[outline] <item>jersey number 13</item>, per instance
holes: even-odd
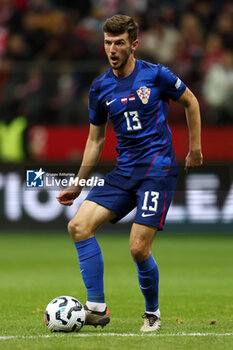
[[[126,119],[127,127],[127,131],[139,130],[143,128],[142,127],[141,123],[139,119],[139,115],[137,111],[131,111],[129,112],[125,112],[124,115]]]

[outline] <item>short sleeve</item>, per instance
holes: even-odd
[[[171,72],[168,68],[161,65],[159,84],[160,84],[161,93],[166,97],[170,98],[175,101],[180,98],[180,97],[184,92],[186,88],[186,86],[176,75]]]
[[[90,88],[89,95],[89,117],[90,123],[95,125],[99,125],[103,124],[107,122],[108,114],[100,100],[99,97],[100,88],[94,84],[92,84]]]

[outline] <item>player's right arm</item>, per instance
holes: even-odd
[[[199,105],[198,101],[192,92],[187,87],[185,91],[182,95],[177,101],[184,106],[185,110],[186,118],[189,131],[189,152],[185,160],[185,168],[187,174],[192,168],[201,166],[203,162],[203,158],[201,148],[201,121]]]
[[[77,175],[78,178],[87,180],[93,169],[97,165],[104,146],[105,140],[106,127],[107,123],[98,125],[90,124],[90,128],[88,137],[85,148],[81,165],[79,171]],[[73,185],[67,189],[61,190],[58,196],[56,197],[59,202],[64,205],[72,205],[75,199],[78,197],[82,190],[82,187],[78,185]]]
[[[198,101],[192,92],[186,87],[184,83],[167,68],[161,65],[160,68],[160,81],[161,91],[165,96],[174,100],[181,104],[185,109],[186,118],[189,131],[189,152],[185,160],[185,169],[188,174],[190,169],[196,167],[201,166],[203,162],[203,158],[201,148],[201,121],[199,105]]]

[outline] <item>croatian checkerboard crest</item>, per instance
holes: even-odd
[[[141,88],[137,90],[137,93],[143,104],[147,104],[149,99],[151,89],[146,87],[147,86],[142,86],[144,87],[139,87]]]

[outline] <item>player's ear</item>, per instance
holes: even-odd
[[[138,42],[139,43],[137,39],[133,41],[131,48],[132,48],[132,49],[133,54],[136,50],[138,46]]]

